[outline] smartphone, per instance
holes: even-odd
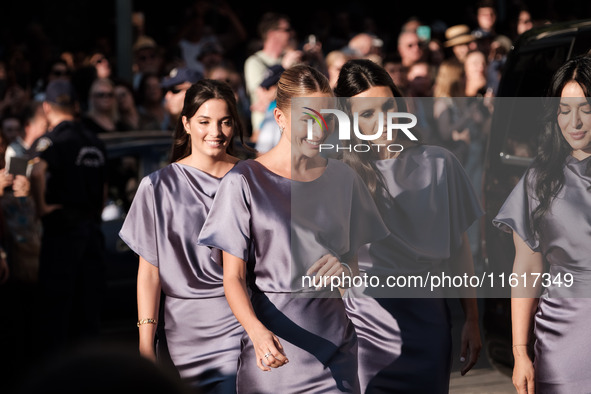
[[[422,25],[418,27],[416,32],[418,36],[421,41],[427,42],[431,40],[431,30],[430,26]]]
[[[308,36],[308,42],[306,42],[312,46],[312,47],[316,45],[317,40],[315,35],[312,34]]]
[[[16,176],[17,175],[21,175],[26,176],[27,174],[28,159],[27,158],[14,156],[10,158],[8,168],[8,173]]]

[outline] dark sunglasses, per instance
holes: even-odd
[[[171,93],[176,95],[177,94],[186,90],[188,89],[182,89],[173,87],[173,88],[168,89],[168,91],[172,92]]]
[[[94,97],[99,98],[112,98],[114,97],[114,93],[112,92],[97,92],[93,94]]]
[[[154,55],[141,55],[143,56],[139,56],[139,60],[141,61],[152,60],[156,58],[156,56]]]
[[[69,71],[65,70],[52,70],[51,73],[52,75],[57,77],[68,76],[70,74]]]

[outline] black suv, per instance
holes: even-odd
[[[578,55],[589,53],[591,46],[591,20],[582,20],[548,25],[526,32],[516,40],[505,64],[499,88],[488,142],[483,182],[483,201],[486,212],[483,235],[485,259],[485,269],[489,272],[511,273],[515,250],[511,236],[493,227],[491,222],[518,181],[532,161],[537,151],[538,139],[542,129],[540,118],[542,101],[554,72],[567,60]],[[511,341],[510,300],[510,288],[496,288],[484,301],[485,306],[484,315],[485,347],[491,363],[506,371],[513,366]]]

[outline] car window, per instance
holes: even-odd
[[[503,97],[540,97],[545,95],[547,87],[554,72],[565,62],[568,57],[573,39],[570,35],[569,37],[554,37],[550,40],[545,40],[543,46],[537,45],[532,45],[522,49],[513,59],[516,59],[510,74],[504,75],[503,88],[499,95]]]
[[[572,45],[573,37],[554,37],[550,40],[546,40],[542,46],[531,46],[520,52],[510,74],[505,74],[502,89],[497,100],[498,110],[503,112],[498,118],[505,120],[496,124],[497,129],[493,131],[505,136],[501,156],[505,160],[513,160],[513,164],[528,165],[537,152],[538,138],[542,131],[544,114],[542,97],[546,96],[546,90],[553,74],[567,59]]]
[[[571,57],[584,54],[590,54],[591,48],[591,29],[586,31],[581,31],[576,37],[572,52]]]
[[[156,145],[139,148],[120,149],[108,155],[108,184],[107,203],[103,211],[103,221],[122,220],[128,212],[140,182],[143,177],[163,167],[168,163],[170,146],[166,145]]]

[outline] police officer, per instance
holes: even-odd
[[[42,332],[46,333],[43,345],[51,349],[71,343],[75,339],[89,339],[98,335],[100,327],[100,299],[103,286],[103,270],[104,240],[100,225],[106,187],[106,153],[104,145],[91,131],[86,130],[76,118],[77,104],[73,87],[68,81],[56,80],[48,85],[43,106],[51,131],[38,141],[37,148],[39,159],[33,168],[32,187],[38,213],[42,220],[43,228],[39,266],[39,282],[42,295]]]

